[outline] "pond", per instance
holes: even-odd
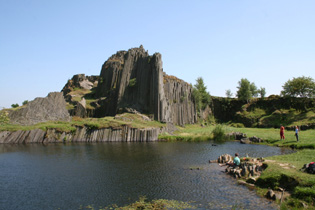
[[[200,209],[229,209],[236,206],[242,209],[276,209],[273,203],[256,195],[256,193],[243,186],[237,184],[235,179],[223,173],[224,168],[214,164],[209,164],[208,161],[216,159],[222,154],[233,154],[237,152],[242,156],[248,155],[254,157],[264,157],[289,153],[292,150],[282,148],[247,144],[241,144],[237,142],[228,142],[215,146],[210,142],[189,143],[185,142],[165,142],[131,143],[123,142],[119,143],[71,144],[58,144],[0,145],[0,209],[26,209],[30,210],[53,209],[78,209],[82,206],[92,205],[96,209],[114,204],[121,206],[132,203],[140,198],[138,196],[146,196],[147,200],[158,199],[172,199],[186,202],[191,201]],[[190,170],[199,167],[201,170]]]

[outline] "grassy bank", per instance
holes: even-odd
[[[280,140],[279,129],[269,128],[237,128],[229,126],[223,126],[222,127],[225,133],[237,132],[246,133],[247,137],[251,137],[255,136],[260,138],[265,141],[261,144],[266,144],[274,146],[280,146],[289,147],[299,149],[315,149],[315,130],[310,130],[300,131],[299,136],[299,142],[297,142],[293,131],[285,131],[285,140]],[[174,140],[178,139],[179,140],[187,140],[191,141],[206,140],[213,139],[213,133],[212,133],[216,126],[212,125],[203,127],[199,125],[187,125],[184,127],[178,127],[178,130],[174,132],[174,136],[168,135],[164,135],[160,136],[161,139]]]
[[[223,126],[224,133],[239,132],[247,134],[247,137],[257,136],[265,141],[261,144],[266,144],[274,146],[297,148],[297,152],[292,154],[269,157],[266,157],[266,161],[267,167],[260,178],[257,181],[257,192],[262,195],[265,195],[269,188],[275,190],[282,188],[292,195],[281,204],[281,209],[315,209],[315,175],[306,173],[300,170],[304,164],[315,161],[315,130],[310,130],[300,131],[299,137],[299,142],[297,142],[293,131],[285,131],[285,140],[280,140],[279,129],[267,128],[236,128],[227,126]],[[179,128],[179,130],[175,132],[175,137],[173,138],[179,137],[179,139],[189,139],[192,141],[200,139],[213,139],[213,131],[216,126],[210,126],[202,127],[198,125],[188,125],[184,128]]]
[[[130,114],[125,114],[116,118],[112,117],[96,118],[85,118],[73,117],[71,122],[66,122],[62,121],[46,122],[40,123],[33,125],[26,126],[6,123],[0,125],[0,131],[9,131],[26,130],[41,129],[45,131],[48,129],[55,129],[61,132],[75,132],[76,127],[82,127],[84,126],[90,129],[113,128],[119,128],[124,126],[128,126],[134,128],[143,128],[162,127],[166,125],[155,121],[151,121],[144,119],[142,115]]]

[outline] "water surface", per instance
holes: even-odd
[[[97,208],[107,206],[111,204],[126,205],[138,200],[139,196],[144,195],[150,200],[155,199],[173,199],[181,201],[192,201],[201,209],[231,209],[232,205],[245,209],[276,209],[274,205],[267,200],[258,196],[247,188],[236,184],[236,179],[223,173],[224,168],[220,167],[216,164],[208,164],[209,160],[217,159],[219,155],[227,153],[232,155],[237,151],[242,157],[247,153],[253,157],[264,157],[288,153],[290,150],[281,148],[258,145],[242,144],[235,142],[229,142],[215,146],[208,142],[197,143],[173,142],[127,143],[67,144],[50,144],[45,146],[40,144],[20,145],[0,145],[0,209],[77,209],[81,206],[91,205]],[[198,167],[202,170],[194,170]]]

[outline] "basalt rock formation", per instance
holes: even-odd
[[[9,110],[9,118],[11,123],[15,124],[26,125],[30,125],[42,122],[51,121],[70,121],[71,118],[66,108],[66,103],[64,99],[63,94],[59,92],[53,92],[48,94],[48,96],[44,98],[37,98],[29,102],[24,106],[15,110]]]
[[[158,128],[147,128],[141,129],[125,126],[118,128],[104,128],[91,130],[86,127],[77,127],[75,132],[61,132],[55,129],[49,129],[45,131],[40,129],[29,130],[25,131],[20,130],[16,131],[4,131],[0,132],[0,143],[15,144],[40,143],[72,142],[111,142],[115,141],[124,142],[139,142],[158,141],[158,134],[162,131]]]
[[[178,125],[191,124],[196,122],[197,116],[194,102],[192,98],[192,89],[191,85],[173,76],[166,75],[163,71],[161,54],[157,53],[150,56],[141,45],[139,48],[133,48],[126,51],[120,51],[110,57],[103,65],[99,77],[94,76],[90,77],[83,75],[75,75],[66,85],[63,90],[66,100],[74,106],[70,112],[72,116],[89,117],[97,117],[114,116],[119,113],[128,112],[137,112],[145,114],[158,121],[168,123],[172,123]],[[91,91],[86,91],[87,95],[80,98],[76,98],[75,87]],[[85,101],[81,101],[82,98],[89,99]],[[86,88],[91,86],[93,89]],[[85,85],[81,84],[85,81]]]

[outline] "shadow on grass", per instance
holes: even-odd
[[[267,140],[267,142],[272,144],[276,143],[280,143],[282,141],[280,140]]]
[[[288,144],[297,143],[297,141],[293,140],[289,141],[284,141],[283,144]]]

